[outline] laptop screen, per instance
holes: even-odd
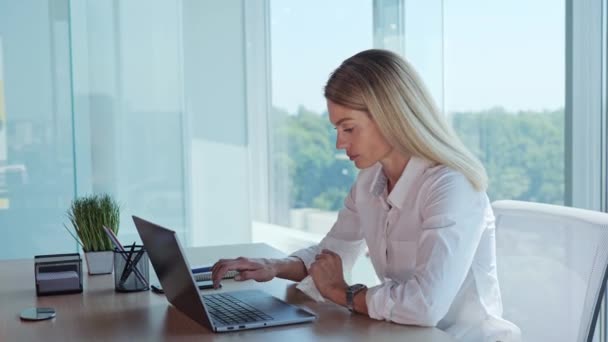
[[[200,323],[211,328],[211,325],[201,299],[189,266],[174,231],[164,228],[133,215],[133,219],[144,246],[169,302],[182,312],[195,321]]]

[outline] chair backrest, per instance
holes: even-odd
[[[521,329],[523,341],[592,341],[608,271],[608,214],[599,212],[553,205],[516,201],[497,201],[492,203],[496,219],[497,267],[499,281],[502,294],[504,318],[516,324]]]

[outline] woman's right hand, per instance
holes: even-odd
[[[267,259],[257,259],[241,257],[234,259],[221,259],[212,266],[212,277],[214,288],[218,288],[221,280],[228,271],[235,270],[239,272],[234,279],[237,281],[242,281],[252,279],[259,282],[264,282],[272,280],[277,275],[277,271],[271,261]]]

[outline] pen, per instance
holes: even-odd
[[[133,252],[136,244],[136,242],[134,242],[131,247],[127,257],[126,263],[120,278],[119,283],[119,284],[123,284],[126,279],[125,275],[127,270],[127,268],[129,268],[133,256]]]
[[[102,226],[105,232],[110,239],[116,250],[120,252],[126,252],[124,248],[120,243],[118,239],[112,230],[108,229],[106,226]],[[148,282],[138,268],[135,268],[135,272],[137,277],[147,286],[149,286]],[[128,260],[126,255],[124,253],[120,253],[121,257],[126,261]]]
[[[192,268],[191,272],[194,273],[203,273],[210,272],[212,271],[212,267],[199,267],[195,268]]]
[[[141,248],[137,253],[130,264],[126,266],[124,278],[124,281],[121,276],[121,281],[119,282],[119,286],[123,286],[126,281],[134,270],[135,269],[137,269],[137,264],[145,252],[145,248]],[[146,287],[147,286],[149,284],[145,283]]]

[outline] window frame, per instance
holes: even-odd
[[[607,159],[606,152],[606,98],[607,94],[606,79],[606,0],[566,0],[566,30],[565,34],[566,44],[566,64],[565,149],[565,184],[566,188],[565,199],[566,205],[593,210],[608,212],[606,200],[608,194],[606,174]],[[595,341],[608,341],[606,330],[608,326],[607,312],[608,300],[604,294],[603,306],[599,314],[596,330],[600,335],[593,337]]]
[[[271,111],[271,65],[270,26],[270,0],[260,0],[256,1],[244,1],[244,14],[243,18],[245,31],[245,64],[247,125],[249,158],[250,210],[253,221],[270,222],[274,216],[272,212],[272,183],[268,180],[273,178],[269,148],[272,142],[269,132],[269,126]]]

